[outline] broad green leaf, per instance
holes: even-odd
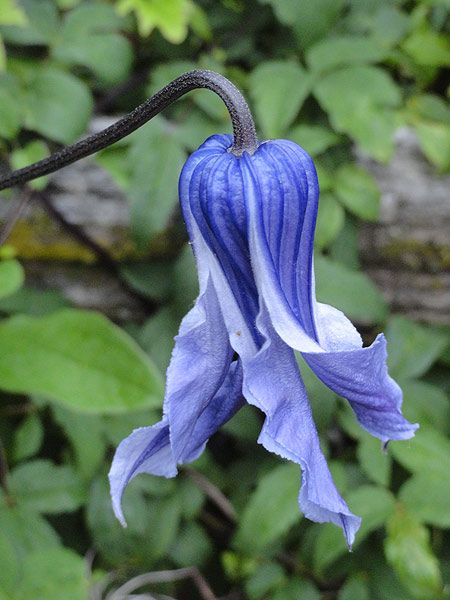
[[[41,421],[38,415],[32,413],[24,420],[16,430],[14,435],[13,452],[13,457],[15,462],[19,462],[36,454],[40,449],[43,439],[44,433]]]
[[[126,14],[131,11],[135,12],[139,31],[141,36],[147,36],[152,32],[154,28],[158,28],[163,36],[170,42],[175,44],[180,43],[186,38],[191,10],[191,4],[189,0],[153,0],[150,2],[147,0],[118,0],[116,7],[120,14]]]
[[[385,541],[385,552],[387,560],[393,568],[402,582],[412,595],[419,600],[432,600],[440,596],[442,589],[442,584],[438,561],[431,548],[428,530],[402,508],[398,507],[395,513],[389,520],[387,526],[387,537]]]
[[[433,123],[416,123],[415,128],[421,144],[422,149],[427,158],[441,171],[447,171],[450,167],[450,125],[445,123]]]
[[[388,486],[390,478],[392,465],[392,460],[388,453],[383,451],[380,440],[373,437],[364,431],[361,431],[357,453],[358,459],[361,467],[370,480],[383,486]]]
[[[50,514],[55,514],[74,511],[82,505],[86,498],[85,490],[79,478],[69,465],[57,466],[47,460],[33,460],[20,465],[11,472],[9,480],[11,493],[21,506],[33,511]]]
[[[335,174],[335,191],[338,197],[347,209],[358,217],[370,221],[376,221],[379,215],[380,192],[375,180],[371,174],[363,168],[353,164],[346,164],[339,168]]]
[[[57,310],[67,307],[68,303],[60,293],[54,290],[40,290],[28,287],[22,287],[14,294],[0,300],[0,311],[9,314],[23,313],[38,316],[52,313]]]
[[[180,500],[177,496],[151,497],[142,482],[154,479],[161,482],[159,478],[143,477],[132,482],[128,487],[124,496],[124,510],[127,520],[127,529],[123,529],[113,514],[106,475],[101,475],[92,485],[89,496],[87,510],[87,523],[96,548],[101,552],[103,560],[112,565],[118,564],[144,568],[167,553],[169,549],[175,542],[179,526],[181,511]]]
[[[292,600],[293,598],[301,600],[321,600],[322,596],[318,589],[312,582],[307,579],[292,578],[288,583],[283,585],[281,588],[277,589],[271,598],[273,600]]]
[[[140,247],[144,248],[154,233],[164,228],[176,204],[178,196],[178,178],[185,159],[185,153],[168,122],[161,117],[152,121],[150,125],[143,128],[135,134],[128,155],[132,168],[129,196],[131,201],[131,216],[133,233]]]
[[[170,307],[164,307],[154,315],[148,319],[138,335],[138,342],[150,356],[154,362],[160,369],[164,374],[169,364],[174,344],[174,338],[178,331],[179,327],[179,323]]]
[[[356,536],[355,547],[359,544],[373,531],[382,526],[394,510],[395,500],[392,494],[386,489],[375,486],[367,485],[361,487],[350,493],[346,499],[352,511],[362,517],[362,525]],[[319,572],[323,572],[328,566],[348,550],[341,529],[332,524],[321,525],[314,549],[314,565]]]
[[[171,290],[172,263],[165,261],[158,262],[145,262],[125,264],[121,266],[121,272],[124,277],[132,287],[142,294],[156,300],[161,301],[166,300]]]
[[[0,137],[7,139],[13,139],[17,134],[22,124],[24,104],[23,103],[23,93],[16,80],[11,77],[4,76],[0,74]]]
[[[53,413],[55,420],[63,429],[73,449],[75,459],[77,474],[87,480],[91,478],[101,465],[104,460],[106,448],[106,442],[101,417],[94,415],[87,415],[76,413],[60,406],[55,405],[53,408]]]
[[[337,600],[370,600],[370,596],[368,584],[366,580],[363,576],[351,575],[346,581],[343,587],[340,589]]]
[[[443,390],[436,386],[426,382],[414,380],[409,380],[405,381],[401,381],[401,387],[404,395],[403,412],[406,418],[412,422],[416,422],[421,424],[421,426],[431,426],[444,434],[449,433],[450,423],[450,404],[448,396]]]
[[[330,304],[343,311],[349,318],[362,323],[379,322],[384,319],[387,309],[386,304],[381,294],[373,283],[364,273],[351,270],[341,264],[320,256],[316,256],[315,261],[317,296],[319,301]]]
[[[39,67],[35,69],[34,75],[27,88],[26,109],[26,126],[30,129],[61,143],[70,143],[83,133],[88,123],[93,106],[93,102],[89,89],[81,80],[70,74],[54,67]]]
[[[275,562],[268,562],[260,565],[252,575],[246,582],[245,589],[249,600],[258,600],[267,595],[273,593],[278,589],[283,588],[286,584],[286,576],[282,566]]]
[[[170,559],[179,567],[189,567],[194,564],[200,566],[207,562],[213,552],[213,548],[210,539],[201,526],[197,523],[193,521],[188,521],[177,535],[169,552]]]
[[[13,151],[10,158],[12,167],[15,169],[19,169],[27,166],[44,158],[49,154],[49,150],[46,144],[40,140],[34,140],[23,147]],[[34,189],[41,190],[46,187],[48,178],[46,177],[40,177],[28,183],[29,186]]]
[[[339,136],[328,128],[320,125],[311,125],[301,124],[290,130],[288,134],[288,139],[292,140],[302,147],[310,154],[313,156],[320,154],[326,150],[339,142]]]
[[[19,578],[20,568],[20,564],[17,558],[13,552],[11,552],[10,540],[4,535],[3,531],[0,530],[0,554],[2,561],[2,567],[0,571],[0,600],[8,600],[11,598],[10,594],[6,595],[6,591],[11,592],[15,589],[16,582]]]
[[[429,471],[420,472],[414,475],[401,487],[399,497],[411,513],[413,514],[422,522],[442,528],[450,528],[450,480],[448,476],[450,469],[450,460],[444,458],[440,458],[442,465],[442,472],[438,472],[436,468]]]
[[[50,0],[20,0],[20,8],[24,11],[25,15],[26,23],[20,23],[2,27],[2,35],[7,42],[18,45],[45,45],[50,43],[57,36],[59,24],[58,13],[55,3]]]
[[[418,65],[429,66],[450,66],[450,43],[447,36],[438,33],[431,29],[427,30],[416,30],[407,38],[403,44],[403,48],[413,59]]]
[[[23,575],[17,588],[17,600],[28,600],[32,598],[41,598],[47,600],[61,600],[62,589],[65,600],[87,600],[89,588],[85,558],[66,548],[55,548],[51,549],[44,549],[28,556],[23,569]]]
[[[10,296],[19,290],[24,281],[24,272],[20,263],[12,258],[7,260],[0,260],[0,299]]]
[[[352,64],[359,64],[379,62],[385,58],[387,51],[374,38],[359,36],[351,36],[347,35],[333,38],[326,38],[321,40],[313,46],[309,48],[306,54],[307,63],[311,70],[322,71],[333,69],[338,66],[346,66]]]
[[[254,103],[256,116],[261,127],[264,138],[271,138],[282,137],[286,130],[296,117],[311,88],[311,79],[307,72],[297,62],[279,61],[267,61],[259,66],[251,73],[249,81],[251,95]]]
[[[300,2],[297,0],[259,0],[262,3],[271,5],[279,21],[284,24],[292,27],[296,34],[300,47],[305,48],[316,40],[322,38],[331,27],[336,20],[344,5],[344,0],[315,0],[315,2]]]
[[[70,66],[82,65],[88,67],[103,83],[112,84],[120,82],[127,76],[131,66],[133,57],[131,46],[127,39],[117,33],[124,21],[117,14],[111,6],[95,2],[91,4],[83,4],[67,14],[62,27],[58,43],[53,46],[52,54],[58,60]]]
[[[42,395],[78,411],[106,414],[159,406],[162,395],[162,380],[157,370],[128,335],[103,317],[93,312],[67,309],[45,317],[16,316],[0,323],[0,354],[2,358],[0,369],[0,388],[13,392]]]
[[[348,134],[353,137],[363,149],[375,158],[385,161],[391,156],[393,149],[393,134],[397,126],[397,117],[394,110],[400,103],[401,99],[400,90],[384,70],[370,65],[356,65],[340,69],[327,74],[316,82],[313,89],[315,95],[322,107],[328,114],[335,129]]]
[[[16,0],[0,0],[0,25],[26,25],[27,19],[25,14],[19,4]]]
[[[251,555],[258,554],[283,535],[300,519],[298,504],[298,496],[300,468],[295,464],[282,464],[260,479],[258,486],[249,499],[241,518],[235,539],[235,546],[241,551]]]
[[[57,534],[47,521],[38,514],[22,506],[7,507],[2,501],[0,508],[0,530],[4,536],[8,539],[11,549],[18,557],[22,561],[28,553],[41,550],[46,547],[54,547],[59,545],[59,539]]]
[[[435,472],[446,479],[450,470],[450,440],[444,435],[440,433],[435,429],[422,427],[416,433],[413,439],[398,442],[394,441],[390,442],[389,448],[395,459],[407,469],[414,473],[428,473]]]
[[[386,331],[386,335],[389,345],[388,365],[393,376],[404,379],[418,377],[426,373],[444,350],[448,343],[448,336],[430,327],[426,327],[401,316],[394,316],[389,321]]]
[[[341,205],[332,194],[326,193],[321,195],[319,203],[319,207],[314,241],[316,249],[321,250],[334,241],[344,224],[345,218],[345,214]]]

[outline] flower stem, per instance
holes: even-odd
[[[24,168],[14,171],[0,180],[0,190],[17,185],[21,185],[35,178],[46,175],[109,146],[132,133],[156,115],[173,102],[188,92],[198,88],[206,88],[218,94],[225,104],[232,120],[234,139],[234,143],[230,151],[236,155],[240,155],[246,151],[252,154],[256,149],[258,144],[253,119],[247,103],[241,93],[228,79],[217,73],[205,70],[194,70],[181,75],[116,123],[95,134],[64,148],[44,159]]]

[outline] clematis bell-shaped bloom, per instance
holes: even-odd
[[[293,350],[298,350],[317,376],[332,390],[348,400],[361,426],[384,442],[411,438],[417,426],[409,423],[401,414],[402,391],[386,372],[386,339],[380,334],[370,347],[363,347],[361,337],[347,318],[335,308],[316,302],[313,267],[313,242],[319,192],[315,168],[309,155],[296,144],[283,140],[262,142],[253,155],[245,152],[239,157],[228,151],[233,141],[230,135],[211,136],[189,159],[182,170],[179,187],[182,210],[197,261],[200,291],[196,304],[183,319],[169,366],[162,420],[154,426],[137,429],[118,446],[110,474],[111,490],[115,514],[125,524],[121,506],[122,493],[128,482],[141,472],[170,477],[177,475],[177,465],[191,462],[201,454],[210,436],[236,413],[245,401],[261,410],[266,417],[258,441],[268,450],[300,465],[303,477],[298,503],[306,517],[318,522],[332,522],[341,527],[350,547],[361,519],[352,513],[336,488],[321,449],[305,388],[299,372]]]

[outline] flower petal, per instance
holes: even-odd
[[[293,352],[282,341],[273,329],[266,308],[258,315],[257,325],[266,340],[263,346],[254,356],[243,361],[244,371],[244,382],[243,391],[247,401],[261,409],[267,416],[258,441],[270,451],[301,465],[302,472],[302,485],[299,497],[300,508],[308,518],[318,522],[332,522],[342,528],[349,546],[353,543],[355,534],[360,525],[361,519],[352,514],[336,489],[321,449],[305,388],[300,376]]]
[[[349,401],[360,424],[370,433],[383,441],[408,439],[412,437],[418,425],[412,424],[403,417],[401,412],[402,396],[401,390],[394,380],[388,374],[386,363],[386,342],[383,335],[379,335],[370,347],[360,348],[335,352],[315,353],[301,353],[306,361],[320,379],[331,389]]]
[[[144,472],[167,477],[173,477],[178,473],[170,445],[169,434],[169,428],[166,418],[152,427],[145,427],[134,430],[130,436],[123,440],[117,448],[109,474],[111,496],[114,513],[124,527],[126,524],[121,505],[122,496],[125,488],[129,481],[137,475]]]
[[[240,361],[233,361],[226,377],[220,388],[197,419],[189,444],[185,448],[179,460],[180,463],[188,463],[194,461],[202,453],[209,438],[212,435],[238,411],[244,405],[244,399],[242,395],[242,366]]]
[[[228,334],[225,327],[217,296],[211,277],[208,276],[203,293],[199,297],[194,307],[183,319],[167,373],[166,393],[164,405],[164,415],[168,417],[170,425],[170,436],[173,454],[176,462],[180,462],[186,451],[192,444],[194,433],[198,420],[224,381],[231,363],[233,352],[228,340]]]

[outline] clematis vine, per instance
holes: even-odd
[[[125,487],[140,472],[174,478],[180,465],[192,462],[202,453],[209,438],[247,402],[260,410],[266,416],[258,440],[267,450],[301,466],[300,510],[312,521],[336,523],[342,530],[350,548],[362,520],[351,512],[335,486],[320,445],[304,383],[299,372],[294,351],[298,351],[321,381],[349,402],[361,427],[384,442],[412,438],[417,427],[401,416],[402,391],[388,373],[386,363],[386,339],[380,334],[370,347],[363,347],[360,335],[344,314],[331,306],[317,302],[314,288],[313,246],[319,196],[317,177],[312,159],[301,147],[285,139],[258,143],[249,109],[237,89],[218,75],[195,71],[198,77],[212,77],[214,85],[202,85],[218,92],[228,105],[235,135],[213,135],[188,158],[180,176],[179,191],[181,207],[198,268],[199,296],[181,324],[168,370],[162,418],[157,424],[135,430],[118,446],[109,475],[114,512],[123,525],[126,521],[120,504]]]

